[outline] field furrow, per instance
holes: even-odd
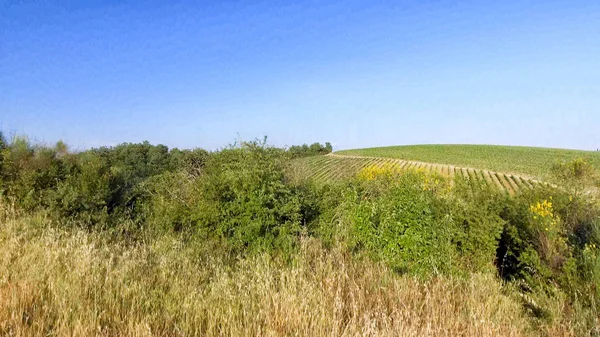
[[[511,185],[507,179],[505,174],[500,173],[496,173],[496,175],[504,187],[505,191],[511,194],[515,192],[514,191]]]
[[[388,167],[402,171],[411,170],[418,170],[428,174],[438,174],[449,177],[451,183],[459,177],[502,190],[510,194],[514,194],[520,191],[534,188],[542,183],[516,175],[471,168],[404,160],[392,158],[376,157],[345,156],[332,154],[332,155],[311,157],[296,160],[296,165],[302,166],[307,178],[320,182],[340,181],[354,177],[362,170],[368,167],[375,167],[381,169]]]
[[[519,191],[519,187],[518,186],[512,178],[512,175],[505,174],[505,178],[511,187],[512,191],[515,192]]]
[[[483,176],[485,181],[486,181],[487,186],[491,187],[495,186],[494,182],[491,176],[489,171],[479,171],[481,172]]]

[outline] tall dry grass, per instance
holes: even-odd
[[[341,250],[325,251],[317,242],[307,240],[292,263],[283,263],[266,255],[243,259],[232,265],[176,238],[163,237],[152,242],[130,246],[108,241],[104,235],[54,228],[41,216],[15,218],[10,216],[3,219],[0,230],[0,335],[17,336],[367,336],[523,336],[531,330],[518,302],[503,294],[502,285],[493,275],[474,275],[466,280],[440,277],[426,281],[395,275],[382,266],[365,261],[356,261]],[[555,330],[551,334],[568,334],[567,330]]]

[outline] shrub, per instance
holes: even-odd
[[[398,270],[424,275],[435,273],[454,273],[463,270],[479,271],[492,269],[495,251],[503,223],[494,211],[493,198],[488,201],[482,197],[483,193],[477,194],[473,192],[456,193],[453,197],[449,197],[449,190],[444,178],[416,171],[402,174],[391,172],[375,176],[368,175],[367,183],[359,181],[346,195],[343,210],[339,212],[350,227],[350,233],[346,235],[350,248],[356,251],[363,251],[374,258],[383,260]],[[472,190],[482,187],[466,181],[456,189]]]
[[[442,212],[451,218],[456,228],[452,240],[460,257],[460,267],[465,270],[491,271],[495,269],[496,251],[505,222],[500,216],[502,205],[508,198],[499,191],[482,183],[472,180],[457,178],[454,186],[445,201],[446,207]]]
[[[58,184],[55,190],[49,193],[49,209],[60,219],[65,219],[81,221],[86,226],[104,226],[109,213],[109,207],[114,196],[115,192],[118,188],[116,182],[116,177],[119,173],[112,169],[100,156],[91,152],[80,155],[77,159],[77,167],[66,178]]]
[[[233,251],[282,249],[287,251],[294,246],[296,240],[302,229],[302,217],[300,199],[297,191],[287,184],[284,173],[287,157],[282,150],[268,146],[263,142],[244,142],[238,147],[228,148],[209,156],[200,174],[196,176],[188,175],[183,172],[165,175],[154,180],[145,187],[151,197],[150,205],[147,209],[152,223],[172,224],[175,230],[190,231],[202,237],[224,240]]]
[[[575,195],[558,188],[546,187],[527,192],[508,201],[501,215],[506,222],[498,248],[498,267],[501,276],[507,280],[518,282],[524,292],[534,297],[557,298],[563,295],[568,299],[569,310],[578,310],[583,316],[596,318],[580,323],[590,327],[598,323],[597,314],[600,308],[599,274],[596,248],[599,242],[598,207],[587,194]],[[544,306],[538,305],[531,307],[535,316],[549,320],[554,318],[547,304]]]
[[[328,248],[340,249],[387,264],[392,270],[428,277],[438,274],[462,275],[483,272],[495,272],[523,293],[523,303],[542,325],[562,316],[560,310],[576,311],[578,331],[587,331],[598,322],[600,299],[600,210],[596,188],[589,188],[597,175],[584,161],[563,164],[555,168],[556,180],[569,184],[568,188],[546,185],[512,196],[505,195],[473,179],[458,179],[454,181],[419,170],[404,172],[393,166],[369,166],[348,182],[321,185],[285,176],[294,151],[267,146],[265,141],[246,142],[215,152],[181,150],[147,144],[122,144],[113,148],[102,148],[71,154],[63,142],[51,148],[32,144],[24,137],[16,137],[8,144],[0,137],[0,176],[2,201],[11,200],[10,207],[43,217],[51,215],[57,224],[73,223],[100,232],[108,227],[112,234],[130,234],[130,228],[140,229],[144,243],[173,234],[184,242],[211,250],[217,255],[235,259],[247,253],[267,252],[271,255],[281,255],[293,263],[298,244],[304,236],[316,237]],[[304,154],[320,152],[321,145],[301,148]]]
[[[597,171],[589,162],[582,158],[574,160],[554,164],[551,170],[551,179],[564,188],[565,188],[572,194],[579,194],[583,193],[591,187],[598,187],[600,184],[600,176]]]
[[[58,152],[53,148],[32,145],[26,137],[14,137],[10,144],[4,145],[0,156],[2,164],[0,173],[1,191],[3,196],[12,200],[21,208],[29,211],[48,206],[48,194],[52,192],[60,182],[64,180],[72,168],[72,158],[64,154]]]

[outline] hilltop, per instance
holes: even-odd
[[[500,172],[539,179],[543,179],[547,177],[553,165],[563,162],[583,158],[596,168],[600,168],[600,152],[550,148],[490,145],[454,145],[450,144],[444,145],[418,145],[382,147],[337,151],[335,154],[351,156],[360,156],[390,158],[456,166]]]

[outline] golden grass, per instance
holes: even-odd
[[[424,281],[407,276],[397,276],[381,265],[353,259],[341,250],[324,250],[315,240],[305,240],[299,253],[292,263],[281,263],[266,254],[240,260],[232,266],[176,238],[166,236],[149,243],[132,246],[107,241],[104,235],[78,231],[53,229],[43,217],[3,218],[0,230],[0,335],[15,336],[338,336],[523,336],[532,331],[518,301],[504,294],[501,283],[492,275],[474,275],[466,279],[439,277]],[[547,332],[558,335],[567,334],[565,329]]]

